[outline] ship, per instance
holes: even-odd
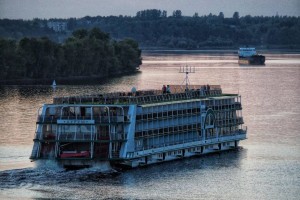
[[[239,48],[239,49],[238,53],[239,57],[238,63],[240,64],[253,65],[264,65],[265,63],[265,56],[257,54],[256,49],[254,48]]]
[[[132,168],[179,159],[234,149],[238,149],[240,141],[246,139],[247,130],[242,115],[241,94],[223,93],[220,85],[187,85],[170,85],[163,89],[139,90],[135,88],[127,92],[117,92],[79,96],[54,97],[52,104],[45,104],[39,108],[32,151],[30,158],[32,161],[43,160],[52,160],[64,168],[81,167],[91,167],[107,163],[113,167]]]

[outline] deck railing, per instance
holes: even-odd
[[[55,104],[133,104],[131,103],[138,104],[143,104],[160,102],[165,101],[181,100],[186,99],[201,98],[213,96],[217,96],[222,94],[222,91],[220,85],[210,85],[209,87],[206,85],[189,85],[189,89],[187,90],[181,85],[170,85],[170,93],[165,93],[161,90],[139,90],[135,92],[119,92],[111,93],[96,95],[72,96],[66,97],[54,97],[53,102]]]

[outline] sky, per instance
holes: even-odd
[[[217,15],[222,11],[226,17],[231,17],[235,11],[239,12],[240,16],[250,15],[253,16],[274,16],[277,14],[280,16],[300,16],[300,0],[0,0],[0,19],[8,18],[9,19],[28,19],[39,18],[43,19],[56,18],[68,18],[72,17],[79,18],[86,16],[99,16],[122,15],[135,16],[137,11],[148,9],[155,9],[166,10],[169,16],[173,11],[178,9],[182,11],[182,15],[187,16],[192,16],[196,11],[201,16],[211,13]]]

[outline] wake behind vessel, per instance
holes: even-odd
[[[238,64],[255,65],[264,65],[265,63],[265,56],[257,54],[256,49],[254,48],[240,48],[238,52],[239,58]]]
[[[52,104],[44,104],[39,110],[36,125],[36,130],[32,152],[30,159],[34,160],[45,159],[51,159],[65,167],[90,167],[107,161],[112,165],[135,167],[198,155],[237,148],[240,140],[246,139],[247,130],[243,125],[241,98],[240,94],[223,94],[220,85],[170,85],[168,90],[133,90],[129,92],[119,92],[81,96],[55,97]]]

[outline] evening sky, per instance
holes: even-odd
[[[136,12],[145,9],[156,9],[165,10],[168,12],[168,16],[171,15],[173,11],[178,9],[182,11],[182,15],[191,16],[196,12],[201,16],[211,13],[217,15],[221,12],[225,13],[225,17],[231,17],[235,11],[239,11],[240,16],[250,15],[253,16],[273,16],[277,15],[284,16],[300,16],[300,0],[0,0],[0,19],[6,18],[11,19],[24,19],[43,18],[47,19],[52,18],[67,18],[74,17],[78,18],[86,16],[97,16],[122,15],[135,16]]]

